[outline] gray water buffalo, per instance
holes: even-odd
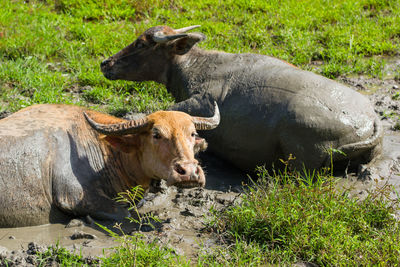
[[[0,227],[13,227],[44,224],[57,221],[68,216],[82,216],[89,215],[98,219],[120,219],[128,215],[128,211],[113,200],[118,193],[138,184],[147,189],[152,179],[166,179],[168,185],[189,186],[204,186],[205,182],[204,172],[194,157],[196,151],[206,149],[206,141],[197,135],[196,130],[206,130],[215,128],[219,122],[219,114],[217,106],[214,116],[210,118],[193,117],[178,111],[160,111],[136,120],[125,120],[79,107],[66,105],[36,105],[19,111],[0,121]]]
[[[101,69],[106,78],[113,80],[145,81],[150,80],[165,84],[169,92],[179,101],[172,109],[184,111],[199,115],[211,114],[213,100],[219,104],[221,115],[221,123],[218,130],[205,134],[213,152],[246,171],[254,170],[255,166],[265,164],[269,167],[292,154],[297,158],[292,164],[295,168],[319,168],[328,164],[331,150],[333,161],[339,166],[356,165],[370,161],[380,151],[382,136],[382,127],[368,99],[357,92],[339,83],[316,74],[299,69],[288,63],[273,57],[256,54],[236,54],[214,51],[206,51],[194,45],[206,37],[200,33],[187,33],[198,25],[175,30],[167,26],[156,26],[148,29],[131,44],[101,63]]]

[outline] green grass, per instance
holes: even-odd
[[[140,234],[137,233],[132,235],[125,235],[116,240],[122,244],[115,248],[115,252],[107,257],[101,258],[102,266],[190,266],[190,262],[183,257],[177,255],[173,249],[158,245],[155,240],[149,243],[144,242]]]
[[[76,1],[58,1],[54,2],[34,1],[27,3],[1,0],[0,7],[3,11],[0,17],[0,112],[4,110],[15,111],[23,107],[37,103],[64,103],[91,106],[118,115],[130,111],[143,112],[166,108],[173,100],[162,85],[154,83],[132,83],[120,81],[112,82],[104,78],[100,71],[99,65],[102,60],[126,45],[130,42],[131,35],[134,31],[132,22],[126,21],[113,21],[112,8],[110,15],[101,21],[91,22],[85,14],[97,14],[90,4]],[[126,16],[134,13],[134,9],[122,11],[126,6],[120,5],[116,2],[110,1]],[[74,8],[75,12],[70,12],[67,6]],[[101,8],[105,10],[106,2]],[[115,34],[104,34],[108,32]],[[116,15],[115,18],[122,18]]]
[[[157,245],[155,241],[148,243],[145,242],[140,234],[134,234],[130,236],[126,235],[117,239],[122,245],[112,249],[110,256],[94,258],[95,257],[84,257],[79,254],[73,253],[57,245],[49,247],[44,253],[37,253],[35,261],[35,266],[103,266],[108,266],[112,267],[117,266],[177,266],[190,266],[188,261],[184,258],[175,254],[173,250],[168,248]],[[0,259],[0,264],[2,263]]]
[[[120,0],[116,1],[70,0],[46,0],[16,1],[0,0],[0,112],[6,110],[13,111],[35,103],[72,103],[89,106],[119,115],[128,111],[152,111],[165,108],[174,101],[162,85],[154,83],[137,83],[118,81],[109,81],[103,77],[99,69],[99,63],[131,42],[146,29],[154,25],[166,24],[176,28],[196,24],[203,25],[199,30],[208,36],[208,40],[199,45],[204,48],[222,50],[235,53],[244,52],[260,53],[281,58],[301,67],[317,72],[329,77],[352,73],[360,73],[382,78],[385,64],[384,56],[398,55],[400,46],[400,1],[383,0],[341,1],[313,0],[258,1],[174,0],[154,1]]]
[[[82,255],[72,253],[56,244],[55,246],[51,246],[45,252],[41,253],[37,253],[37,256],[35,264],[37,266],[48,266],[57,263],[62,266],[88,266],[91,262],[86,261]],[[99,262],[98,260],[94,260],[93,263]]]
[[[387,200],[387,196],[393,189],[386,184],[371,192],[364,199],[350,198],[347,190],[335,190],[334,180],[328,176],[322,176],[316,173],[306,173],[302,174],[285,172],[281,174],[268,175],[264,168],[260,168],[258,180],[250,187],[241,204],[228,209],[222,214],[216,214],[211,224],[215,229],[224,235],[231,249],[222,249],[211,255],[205,255],[206,259],[211,257],[220,264],[236,262],[240,265],[247,257],[249,262],[261,263],[290,264],[298,262],[309,262],[323,266],[360,265],[396,265],[400,256],[400,230],[399,223],[394,216],[398,204]],[[246,254],[249,249],[256,253]]]

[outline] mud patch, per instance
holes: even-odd
[[[121,223],[125,233],[131,233],[140,231],[149,242],[156,240],[161,245],[173,248],[176,252],[189,258],[195,259],[200,248],[205,249],[210,248],[216,245],[218,238],[215,234],[206,231],[204,219],[212,207],[217,212],[231,205],[239,200],[239,196],[242,191],[242,183],[247,181],[247,175],[232,167],[212,155],[203,154],[200,159],[205,167],[207,180],[205,188],[184,189],[166,186],[165,182],[156,182],[146,195],[143,204],[139,210],[141,214],[152,213],[160,219],[160,223],[153,223],[155,229],[145,225],[139,229],[137,225],[131,224],[127,221]],[[30,244],[33,243],[43,248],[57,244],[71,251],[82,255],[91,261],[94,257],[106,255],[113,252],[112,247],[119,245],[101,229],[97,227],[89,218],[73,219],[68,225],[58,224],[51,224],[31,227],[13,228],[0,228],[0,255],[4,255],[3,259],[7,258],[10,264],[24,264],[28,262],[32,255],[28,253]],[[98,222],[113,231],[113,222]]]
[[[347,178],[340,181],[337,186],[341,188],[346,188],[350,189],[351,194],[361,197],[367,195],[367,191],[374,189],[382,189],[386,187],[390,194],[390,198],[395,199],[399,199],[400,187],[400,82],[392,73],[400,73],[400,58],[395,58],[388,61],[385,71],[385,79],[380,79],[362,76],[344,77],[340,77],[339,81],[348,85],[368,97],[373,104],[376,112],[380,117],[385,130],[382,146],[382,154],[372,162],[360,168],[359,173],[350,174]]]
[[[337,80],[353,88],[362,94],[366,95],[374,105],[375,111],[380,117],[384,126],[388,129],[396,131],[400,130],[400,84],[399,80],[393,79],[382,79],[358,76],[356,77],[341,77]],[[391,68],[398,68],[398,72],[400,73],[400,58],[396,64],[399,64]]]
[[[145,198],[150,198],[140,210],[142,212],[151,212],[161,219],[163,223],[157,226],[155,231],[148,232],[144,233],[149,240],[156,238],[160,244],[173,248],[177,254],[184,255],[189,258],[196,258],[200,248],[205,249],[209,248],[215,245],[218,239],[214,234],[208,232],[204,220],[211,208],[215,211],[218,212],[238,202],[240,192],[198,188],[188,189],[181,189],[173,187],[168,188],[164,186],[160,186],[165,188],[163,193],[150,194]]]

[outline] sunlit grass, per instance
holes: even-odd
[[[223,214],[215,213],[214,220],[211,224],[215,230],[224,235],[228,244],[225,248],[204,256],[207,260],[211,258],[220,263],[224,263],[227,254],[230,262],[234,261],[242,262],[244,257],[256,262],[280,264],[291,264],[299,262],[308,262],[324,266],[357,265],[396,265],[400,256],[400,227],[396,218],[397,202],[388,201],[387,196],[394,188],[385,186],[370,192],[365,199],[351,198],[346,190],[337,190],[335,186],[335,178],[315,172],[294,173],[286,171],[269,175],[265,168],[260,168],[258,180],[250,186],[247,193],[242,197],[242,203],[226,210]],[[246,254],[244,248],[255,251],[255,254]]]
[[[381,78],[385,62],[380,56],[396,55],[400,50],[400,3],[396,1],[370,0],[356,1],[220,1],[211,0],[192,1],[146,1],[126,0],[110,1],[72,0],[42,1],[36,0],[23,2],[2,0],[0,4],[0,109],[14,111],[33,103],[74,103],[87,106],[92,104],[99,109],[116,114],[121,114],[127,111],[152,111],[165,108],[174,101],[163,86],[152,83],[115,82],[105,79],[99,69],[100,62],[133,41],[138,35],[151,26],[166,24],[176,28],[196,24],[203,25],[199,30],[209,38],[199,45],[206,49],[215,49],[235,53],[250,52],[274,56],[288,61],[303,68],[331,77],[352,73],[361,73]],[[74,91],[82,92],[82,97],[77,97]],[[315,60],[324,64],[314,65]],[[91,90],[81,89],[89,85]],[[127,101],[126,93],[132,95]]]

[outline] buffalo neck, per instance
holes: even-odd
[[[219,88],[219,83],[223,82],[229,75],[230,70],[229,63],[238,55],[223,52],[203,50],[194,46],[187,54],[180,56],[176,56],[172,62],[168,75],[167,90],[174,96],[177,101],[182,101],[195,94],[201,93],[212,90],[215,88]]]
[[[87,181],[87,186],[96,186],[104,191],[105,194],[111,198],[115,197],[118,193],[126,190],[138,184],[139,178],[143,179],[140,165],[135,152],[127,154],[122,152],[108,144],[106,141],[99,138],[99,134],[90,131],[91,137],[87,138],[76,138],[81,143],[78,147],[77,153],[79,156],[81,165],[80,170],[75,172],[75,174],[80,181],[79,176],[91,176]]]

